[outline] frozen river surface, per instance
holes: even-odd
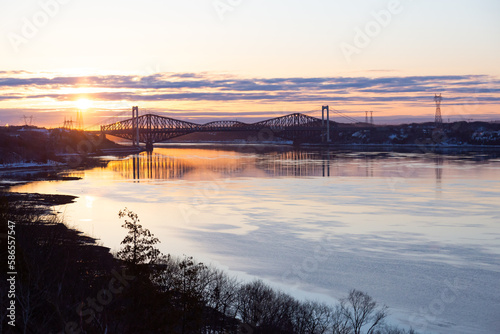
[[[344,297],[352,287],[367,292],[379,302],[390,306],[392,322],[412,327],[422,333],[500,333],[500,160],[478,156],[440,156],[431,154],[373,153],[326,151],[297,151],[287,147],[199,148],[178,146],[158,148],[152,153],[112,160],[106,166],[73,173],[84,178],[78,181],[39,182],[17,187],[13,191],[69,194],[78,196],[76,203],[59,208],[71,225],[99,239],[105,245],[116,251],[125,234],[117,214],[124,206],[139,214],[142,223],[160,239],[162,252],[181,256],[185,254],[225,269],[243,279],[259,278],[296,296],[330,301]]]

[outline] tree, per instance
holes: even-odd
[[[168,302],[156,288],[152,280],[157,276],[158,266],[163,259],[161,253],[155,246],[160,241],[150,231],[141,225],[137,214],[125,208],[124,210],[119,211],[119,218],[125,218],[125,223],[121,225],[129,231],[121,243],[123,246],[117,254],[118,258],[124,261],[131,273],[134,283],[120,293],[120,306],[116,310],[122,309],[117,313],[121,327],[119,332],[124,333],[149,333],[156,332],[168,324],[164,316],[165,311],[168,307]]]
[[[275,291],[260,280],[258,280],[241,285],[238,297],[238,314],[243,323],[251,326],[256,329],[267,324],[267,319],[273,317],[272,307],[276,299],[276,295]]]
[[[154,246],[160,241],[147,229],[143,228],[137,214],[125,208],[124,210],[120,210],[118,214],[120,218],[127,217],[122,227],[128,229],[128,233],[121,243],[124,247],[116,254],[121,259],[134,267],[145,264],[155,264],[161,255],[160,251]]]
[[[378,307],[377,303],[370,296],[363,292],[353,289],[346,298],[340,300],[340,312],[355,334],[361,334],[363,326],[364,327],[369,329],[365,332],[368,334],[373,334],[377,328],[381,325],[388,314],[387,310],[387,306]]]
[[[292,311],[295,315],[294,331],[299,334],[323,334],[329,331],[332,326],[334,312],[333,308],[325,304],[313,301],[308,301],[304,302],[295,302],[296,306]]]

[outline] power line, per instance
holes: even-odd
[[[330,110],[337,114],[337,115],[346,119],[353,123],[359,123],[360,121],[343,113],[338,110],[336,110],[330,107]],[[301,113],[319,113],[319,110],[311,110],[309,111],[304,111]]]
[[[354,118],[344,114],[339,111],[332,108],[331,109],[332,111],[342,117],[348,120],[353,123],[359,123],[359,120],[358,120]]]
[[[90,125],[85,128],[86,130],[95,127],[99,126],[103,124],[114,123],[118,122],[117,118],[119,118],[126,115],[130,113],[130,109],[125,109],[119,113],[109,117],[103,120],[100,120],[99,122],[92,125]]]

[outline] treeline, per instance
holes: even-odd
[[[8,325],[9,318],[2,312],[1,333],[197,333],[201,334],[230,333],[282,333],[393,334],[414,332],[385,325],[384,321],[388,314],[387,307],[379,305],[365,293],[353,289],[337,306],[311,301],[302,301],[270,287],[261,281],[241,282],[218,269],[197,262],[191,257],[175,258],[161,254],[155,245],[160,241],[149,231],[142,227],[136,214],[127,210],[121,211],[119,215],[126,220],[123,226],[128,232],[118,253],[113,256],[107,248],[97,245],[95,240],[67,227],[41,208],[23,206],[22,200],[14,203],[4,196],[0,201],[1,233],[6,233],[8,220],[15,221],[17,277],[15,327]],[[7,279],[1,278],[2,310],[6,309]],[[7,248],[2,238],[1,250],[4,256]],[[7,268],[2,268],[2,276],[7,272]]]
[[[365,123],[357,124],[339,124],[331,133],[332,142],[338,144],[387,144],[429,146],[445,144],[461,146],[466,145],[500,145],[500,123],[484,122],[469,122],[462,121],[451,123],[444,123],[438,126],[434,123],[418,123],[395,125],[366,125]]]
[[[67,162],[61,155],[66,154],[72,154],[84,157],[91,153],[99,153],[100,148],[110,148],[119,147],[119,145],[97,135],[86,133],[83,131],[59,129],[55,129],[47,130],[42,128],[28,127],[14,127],[0,127],[0,164],[7,164],[27,162],[45,163],[49,160]]]

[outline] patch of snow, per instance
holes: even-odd
[[[359,132],[354,132],[356,133],[352,134],[352,137],[361,138],[365,138],[365,134],[361,131],[357,131]]]
[[[23,168],[42,167],[52,167],[65,165],[59,162],[48,160],[47,163],[26,162],[14,163],[0,164],[0,168]]]

